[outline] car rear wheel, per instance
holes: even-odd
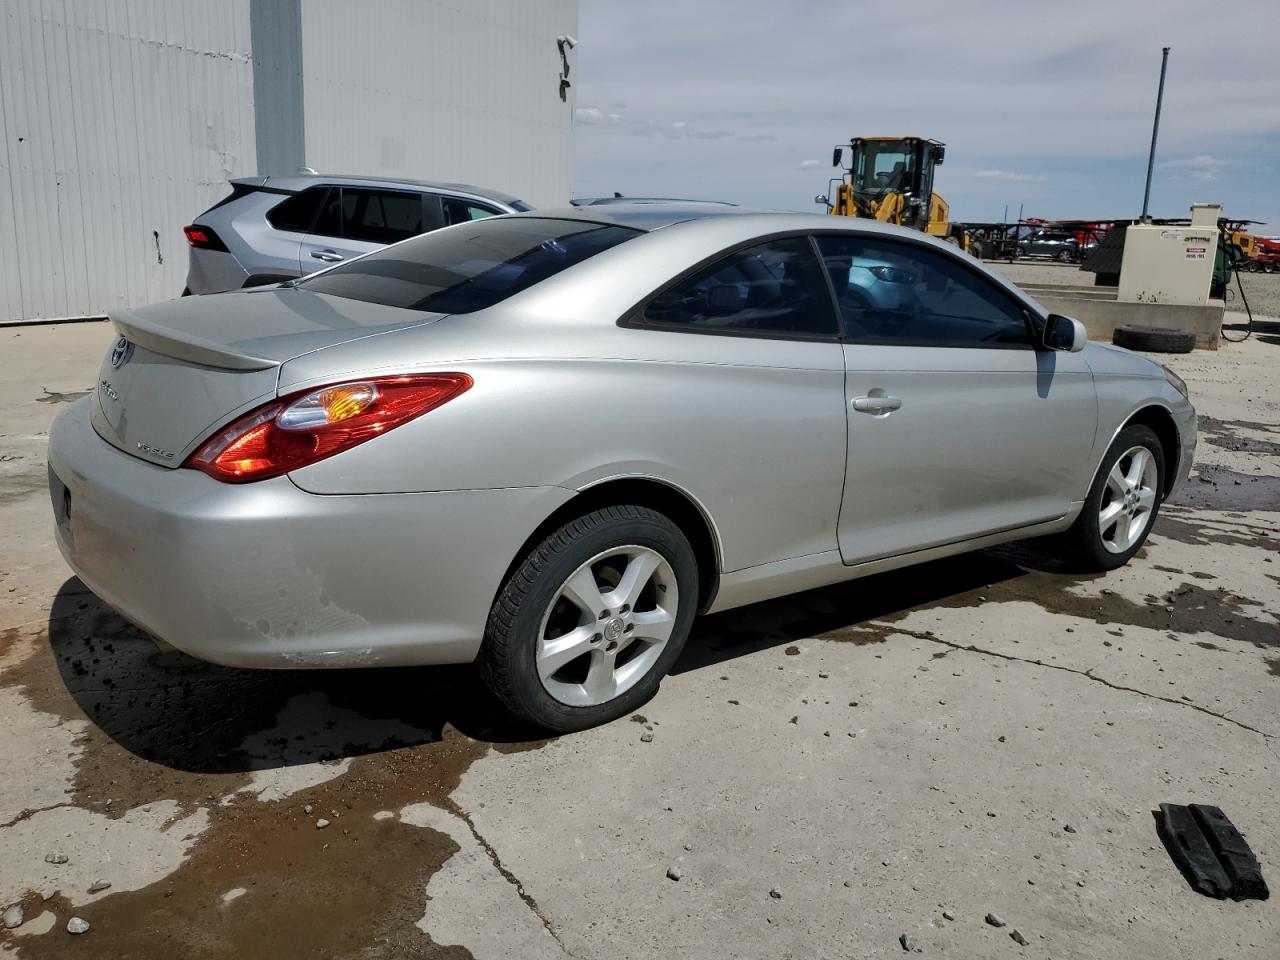
[[[1073,256],[1069,248],[1058,251],[1057,258],[1060,262],[1067,263],[1073,261]]]
[[[580,730],[622,717],[651,698],[683,647],[695,613],[698,586],[696,558],[687,539],[670,519],[644,506],[624,505],[599,509],[572,520],[550,534],[529,552],[503,587],[491,611],[477,664],[487,684],[514,714],[556,733]]]
[[[1135,424],[1123,429],[1107,451],[1087,497],[1081,514],[1063,539],[1069,557],[1087,570],[1105,571],[1121,567],[1142,547],[1158,513],[1164,488],[1165,466],[1162,446],[1155,432],[1145,425]]]

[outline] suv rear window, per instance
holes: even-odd
[[[307,189],[282,201],[267,213],[266,218],[271,225],[280,230],[304,233],[309,232],[315,219],[317,211],[329,188],[324,186],[315,186]]]
[[[454,314],[480,311],[641,233],[631,228],[577,221],[519,217],[481,220],[419,236],[298,282],[298,286],[317,293],[397,307]]]

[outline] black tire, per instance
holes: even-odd
[[[1057,259],[1059,262],[1066,263],[1072,262],[1075,258],[1069,249],[1063,249],[1057,253]]]
[[[971,240],[969,246],[968,251],[975,259],[982,260],[984,250],[983,245],[980,241]]]
[[[1124,565],[1143,545],[1158,515],[1165,488],[1166,468],[1162,446],[1158,437],[1152,429],[1142,424],[1134,424],[1123,429],[1107,450],[1085,500],[1082,512],[1073,525],[1060,539],[1060,548],[1075,569],[1095,572],[1108,571]],[[1139,446],[1144,447],[1151,453],[1156,465],[1156,497],[1143,532],[1125,552],[1112,552],[1103,544],[1103,531],[1099,531],[1099,514],[1104,506],[1104,497],[1109,496],[1107,480],[1111,470],[1127,451]]]
[[[1020,245],[1016,247],[1016,257],[1020,259],[1025,259],[1028,257],[1027,250],[1025,246]]]
[[[623,717],[650,699],[681,652],[696,614],[698,585],[697,559],[686,537],[668,517],[644,506],[619,505],[600,509],[571,520],[547,536],[527,554],[500,591],[490,613],[477,664],[483,680],[512,713],[547,730],[563,733],[585,729]],[[591,558],[614,547],[635,544],[660,553],[674,573],[679,594],[674,627],[658,659],[635,684],[605,703],[585,706],[571,706],[551,696],[539,677],[535,657],[544,615],[553,604],[566,580]]]
[[[1195,334],[1171,328],[1152,327],[1136,325],[1121,325],[1116,328],[1113,335],[1113,343],[1126,348],[1151,352],[1170,353],[1188,353],[1195,349],[1196,339]]]

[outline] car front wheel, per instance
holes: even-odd
[[[565,523],[533,548],[507,580],[491,611],[477,665],[488,685],[514,714],[556,733],[580,730],[622,717],[651,698],[684,646],[697,606],[698,577],[695,555],[686,537],[669,518],[644,506],[622,505],[599,509]]]
[[[1158,513],[1164,488],[1165,468],[1162,444],[1152,429],[1136,423],[1122,430],[1109,448],[1085,501],[1082,513],[1064,537],[1069,556],[1087,570],[1105,571],[1121,567],[1142,547]]]

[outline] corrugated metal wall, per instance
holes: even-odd
[[[226,193],[226,179],[255,172],[249,0],[4,0],[0,34],[0,320],[101,314],[109,309],[177,296],[185,284],[187,253],[181,226]]]
[[[388,0],[371,5],[342,0],[3,0],[0,20],[0,321],[91,315],[177,296],[186,284],[187,248],[180,228],[227,193],[227,179],[259,173],[296,173],[301,162],[325,172],[462,180],[504,189],[540,206],[565,203],[569,197],[573,96],[559,97],[556,36],[577,30],[577,0]]]
[[[360,16],[351,18],[351,0],[305,0],[302,6],[302,57],[305,97],[306,165],[323,172],[371,174],[469,182],[505,190],[538,206],[564,205],[571,193],[573,86],[564,102],[559,95],[560,58],[556,36],[577,34],[577,0],[388,0],[360,6]],[[367,136],[352,137],[351,130],[367,130]]]

